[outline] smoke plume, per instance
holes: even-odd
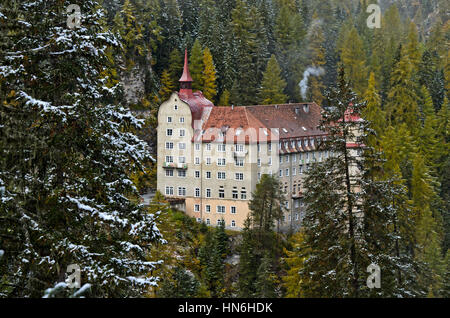
[[[308,80],[309,76],[320,76],[324,74],[325,70],[321,67],[309,67],[304,71],[303,75],[303,79],[300,81],[299,85],[301,92],[302,98],[306,100],[306,94],[308,87]]]

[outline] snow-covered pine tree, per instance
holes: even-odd
[[[358,117],[366,103],[361,103],[351,89],[341,68],[336,89],[332,88],[326,95],[328,108],[324,110],[321,129],[328,132],[327,140],[319,144],[319,149],[329,151],[332,155],[323,162],[313,164],[305,180],[305,195],[306,211],[304,223],[305,238],[298,256],[307,258],[299,272],[304,296],[327,297],[406,296],[418,295],[411,285],[415,272],[414,263],[405,251],[405,246],[399,232],[400,223],[407,218],[408,209],[404,207],[404,189],[391,179],[386,179],[382,172],[380,155],[374,148],[366,147],[367,138],[374,130],[370,123]],[[381,289],[369,289],[366,284],[367,266],[373,262],[381,267]]]
[[[142,169],[142,162],[148,155],[145,144],[130,131],[142,124],[126,109],[116,103],[115,95],[120,86],[107,87],[107,79],[101,76],[109,66],[104,50],[119,44],[113,34],[102,28],[104,13],[97,0],[83,1],[81,7],[81,26],[69,29],[67,9],[72,1],[59,1],[45,0],[23,1],[5,0],[0,5],[0,23],[3,27],[0,37],[0,245],[4,252],[0,272],[8,286],[0,286],[0,290],[6,290],[6,296],[25,297],[42,297],[46,289],[54,287],[64,280],[66,269],[69,264],[78,264],[81,268],[81,282],[91,284],[91,296],[100,297],[138,296],[151,285],[156,284],[158,279],[149,274],[158,263],[147,258],[152,243],[163,241],[155,222],[156,217],[138,204],[136,188],[129,178],[130,173]]]

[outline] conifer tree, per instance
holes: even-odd
[[[203,51],[203,66],[204,66],[202,78],[203,87],[202,88],[203,95],[210,100],[214,100],[217,93],[216,88],[217,88],[216,81],[216,72],[212,56],[210,51],[207,46]]]
[[[375,84],[375,76],[373,72],[371,72],[369,77],[368,86],[364,98],[367,103],[362,113],[362,117],[370,123],[370,127],[375,132],[368,137],[368,145],[372,147],[377,147],[379,138],[380,138],[386,123],[385,122],[385,116],[383,111],[381,107],[381,99],[377,91]]]
[[[413,210],[416,226],[416,247],[415,252],[416,258],[423,266],[419,278],[419,282],[425,289],[426,294],[431,297],[437,297],[441,292],[444,270],[445,270],[442,257],[441,248],[441,236],[442,231],[439,225],[437,215],[437,211],[432,211],[432,204],[436,197],[433,187],[434,182],[428,172],[423,157],[417,154],[412,165],[414,167],[411,180],[411,189]]]
[[[287,98],[283,91],[286,86],[286,82],[281,78],[281,70],[277,62],[275,55],[272,55],[267,64],[267,67],[264,73],[262,83],[259,92],[259,101],[262,105],[273,104],[285,103]]]
[[[183,68],[183,59],[181,54],[179,50],[175,48],[172,51],[169,58],[168,72],[170,77],[171,82],[174,84],[176,90],[178,82],[181,76]]]
[[[287,266],[287,270],[286,275],[282,276],[283,285],[286,290],[285,297],[290,298],[299,298],[304,297],[303,286],[302,282],[304,278],[300,276],[300,272],[303,268],[306,257],[302,256],[308,253],[309,251],[303,252],[305,235],[302,230],[300,230],[292,235],[289,240],[290,244],[292,245],[290,249],[284,249],[284,253],[286,254],[285,261]]]
[[[254,252],[255,238],[253,230],[251,228],[251,220],[248,216],[244,223],[244,228],[242,232],[242,242],[239,247],[239,252],[240,256],[239,267],[238,290],[238,296],[245,298],[254,297],[256,291],[255,286],[255,282],[257,278],[256,274],[258,267],[258,259]]]
[[[410,21],[408,30],[406,46],[406,53],[411,63],[411,66],[415,74],[415,72],[417,72],[419,64],[421,60],[421,55],[422,55],[420,50],[418,37],[417,28],[416,24],[414,22]]]
[[[162,102],[167,100],[174,91],[175,90],[175,86],[173,81],[168,70],[164,70],[162,74],[161,81],[161,87],[159,91],[159,97],[161,101]]]
[[[417,133],[419,115],[418,110],[416,90],[415,84],[412,79],[412,68],[411,63],[406,53],[404,48],[400,48],[400,58],[393,69],[391,77],[391,88],[388,94],[386,108],[385,108],[388,121],[394,125],[405,123],[410,131],[413,135]]]
[[[225,106],[229,106],[230,104],[230,93],[226,88],[222,93],[219,100],[218,105]]]
[[[308,33],[309,41],[309,53],[311,61],[312,66],[322,68],[326,63],[325,58],[324,37],[323,30],[321,24],[317,23],[313,23]],[[311,98],[308,98],[315,102],[319,105],[321,105],[324,98],[322,92],[324,88],[322,81],[322,76],[313,76],[309,79],[310,83],[310,89],[309,90]],[[318,19],[316,12],[313,16],[313,21]]]
[[[337,86],[327,93],[327,105],[332,106],[325,111],[321,128],[328,132],[327,140],[318,147],[331,151],[333,155],[324,162],[316,163],[311,167],[305,180],[305,194],[306,212],[304,220],[305,239],[300,257],[306,258],[300,273],[302,281],[302,290],[305,296],[336,297],[389,296],[407,295],[416,291],[408,290],[415,273],[413,270],[405,270],[412,259],[402,251],[395,254],[396,243],[404,246],[403,237],[399,240],[398,219],[408,209],[398,208],[401,204],[397,202],[404,191],[391,180],[380,174],[382,161],[371,147],[363,148],[360,152],[348,145],[356,144],[362,147],[366,144],[370,123],[358,119],[358,115],[364,106],[350,88],[342,68]],[[366,268],[371,262],[383,267],[382,290],[371,291],[366,286]]]
[[[157,279],[149,274],[157,264],[147,258],[153,242],[161,241],[160,233],[154,225],[156,216],[137,203],[138,193],[129,177],[131,173],[141,170],[143,160],[149,157],[145,144],[131,132],[143,124],[117,102],[116,93],[121,87],[106,87],[106,80],[98,76],[109,67],[105,51],[119,42],[110,32],[103,29],[104,12],[97,1],[83,1],[81,27],[71,29],[62,24],[61,17],[65,15],[70,1],[3,1],[0,6],[1,18],[9,20],[0,36],[0,152],[0,178],[2,197],[0,207],[0,246],[5,252],[6,266],[0,266],[0,276],[5,277],[12,287],[8,292],[8,297],[42,297],[45,289],[61,290],[61,295],[67,295],[64,289],[65,272],[69,264],[79,264],[81,271],[81,282],[91,284],[91,297],[131,297],[141,295],[148,287],[156,284]]]
[[[299,51],[301,51],[301,43],[304,38],[306,33],[302,17],[295,5],[293,1],[282,2],[281,0],[275,22],[274,31],[274,35],[276,42],[275,48],[276,48],[275,54],[282,70],[283,77],[287,82],[286,92],[288,95],[290,100],[299,100],[298,79],[301,73],[301,63]]]
[[[281,191],[278,179],[274,176],[266,174],[263,174],[257,185],[255,190],[252,194],[252,198],[249,203],[250,215],[252,219],[253,225],[258,232],[262,243],[263,238],[271,232],[276,224],[281,220],[283,216],[284,206],[286,199]]]
[[[273,260],[267,251],[262,259],[256,274],[257,278],[255,285],[256,292],[255,293],[255,297],[260,298],[274,298],[278,296],[276,291],[278,280],[276,275],[273,270],[272,265]]]
[[[440,143],[444,142],[444,140],[439,140],[438,135],[438,122],[437,117],[435,113],[432,99],[428,91],[425,86],[422,86],[421,94],[422,104],[422,109],[423,125],[420,130],[419,137],[419,147],[421,152],[425,158],[426,165],[431,168],[437,164],[438,162]]]
[[[193,80],[192,87],[193,90],[201,90],[204,84],[203,81],[203,72],[204,68],[203,57],[203,50],[199,40],[196,39],[193,46],[191,50],[189,61],[189,68],[191,76]]]
[[[350,82],[356,93],[362,95],[365,91],[366,87],[367,69],[365,64],[366,62],[366,52],[365,54],[363,43],[355,27],[351,27],[351,28],[344,39],[341,50],[341,60],[345,68],[345,72]]]

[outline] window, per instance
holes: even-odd
[[[207,188],[209,189],[206,189],[206,196],[207,198],[211,198],[211,189]]]
[[[174,110],[178,110],[178,105],[174,105]]]
[[[199,157],[195,157],[195,165],[200,165],[200,158]]]
[[[167,123],[172,123],[172,118],[173,117],[169,116],[167,118]]]
[[[236,223],[235,220],[232,220],[231,223],[231,227],[236,227]]]
[[[285,162],[289,162],[289,155],[286,155],[285,160]]]
[[[210,205],[206,205],[205,207],[205,211],[208,213],[212,212],[211,211],[211,206]]]
[[[212,144],[208,143],[206,145],[206,150],[209,151],[211,150],[211,145]]]
[[[200,212],[200,205],[199,204],[195,204],[194,207],[194,212]]]
[[[180,137],[184,137],[185,135],[185,129],[180,129],[179,134]]]
[[[270,152],[272,149],[272,144],[270,143],[268,143],[268,151]]]
[[[297,161],[297,157],[296,154],[293,154],[293,162],[296,162]]]
[[[197,143],[195,145],[195,150],[198,151],[200,150],[200,145],[201,144]]]
[[[206,165],[211,165],[211,159],[212,158],[208,157],[206,159]]]
[[[269,157],[268,161],[268,165],[271,166],[272,164],[272,157]]]
[[[246,200],[247,196],[246,190],[247,189],[243,188],[241,190],[241,198],[242,200]]]
[[[235,148],[236,152],[244,152],[244,148],[245,149],[243,144],[236,144]]]
[[[166,142],[166,147],[165,145],[166,149],[173,149],[174,144],[172,143],[174,142]]]
[[[299,168],[299,173],[302,174],[303,174],[303,165],[300,165]]]
[[[198,171],[195,171],[195,178],[200,178],[200,171],[196,170]]]
[[[232,198],[234,199],[238,199],[238,191],[235,187],[232,191]]]
[[[235,173],[235,179],[239,181],[242,181],[244,178],[244,174],[242,173]]]
[[[211,172],[210,171],[206,171],[206,179],[211,179]]]
[[[195,188],[195,197],[200,197],[200,188]]]
[[[225,197],[225,193],[223,188],[221,189],[219,189],[219,198],[224,198]]]
[[[258,180],[262,179],[261,178],[261,174],[262,173],[258,172],[257,177]]]
[[[283,162],[283,158],[281,155],[279,158],[279,162],[282,163]]]
[[[166,161],[165,159],[166,163],[173,163],[173,156],[166,156]]]
[[[293,167],[292,174],[294,176],[296,176],[296,169],[297,168]]]
[[[184,187],[178,187],[178,195],[181,196],[186,196],[186,188]]]
[[[225,152],[226,150],[226,145],[224,144],[218,144],[217,147],[218,152]]]
[[[224,172],[218,172],[217,174],[217,178],[221,180],[225,180],[226,178],[226,173]]]
[[[180,117],[179,120],[180,123],[184,123],[185,122],[185,118],[184,117]]]
[[[260,166],[261,166],[261,160],[259,157],[257,160],[257,165]]]
[[[178,177],[180,177],[185,178],[186,176],[186,170],[178,170]]]
[[[218,158],[217,161],[217,165],[220,166],[225,166],[226,164],[226,159],[224,158]]]
[[[167,177],[173,177],[174,174],[172,173],[175,172],[171,169],[169,169],[165,171],[166,178]]]
[[[286,201],[285,204],[286,209],[290,208],[289,207],[289,201]]]
[[[209,225],[210,225],[210,220],[208,217],[206,220],[206,224]]]
[[[220,226],[221,224],[225,225],[225,221],[223,219],[219,219],[218,221],[217,219],[217,225]]]
[[[279,173],[279,177],[282,177],[283,176],[283,172],[280,168]]]
[[[179,157],[178,158],[178,163],[183,164],[186,162],[186,158],[183,156]]]
[[[168,136],[172,136],[173,134],[173,130],[169,128],[169,129],[166,130],[166,135]]]
[[[217,207],[217,213],[219,213],[224,214],[225,212],[225,206],[219,205]]]
[[[289,175],[289,169],[285,169],[285,176],[288,177]]]
[[[244,165],[244,159],[236,159],[235,164],[235,165],[239,167],[243,167]]]
[[[235,206],[231,206],[230,210],[231,214],[236,214],[236,207]]]
[[[202,221],[202,219],[200,218],[196,218],[196,221],[199,223],[203,222]]]
[[[295,213],[295,218],[298,222],[299,218],[299,214],[297,213]]]
[[[185,150],[186,148],[186,144],[184,143],[179,143],[178,146],[179,150]]]
[[[173,195],[174,193],[174,188],[169,186],[166,186],[165,189],[165,194],[168,195]]]
[[[261,148],[259,143],[258,145],[257,143],[257,151],[260,152],[260,148]]]

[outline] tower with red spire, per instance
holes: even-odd
[[[181,94],[190,95],[192,94],[192,83],[193,81],[189,71],[188,63],[187,50],[186,48],[185,51],[185,57],[184,64],[183,73],[180,79],[179,78],[180,86],[180,92]]]

